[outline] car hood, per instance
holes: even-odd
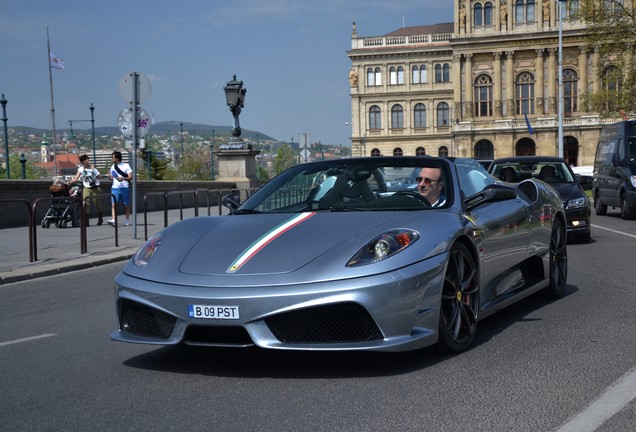
[[[260,274],[287,273],[296,270],[331,250],[345,243],[351,238],[369,230],[378,222],[366,216],[356,231],[352,232],[350,224],[326,224],[320,213],[307,212],[294,214],[241,215],[227,218],[221,223],[204,234],[184,259],[180,267],[180,272],[196,274]]]
[[[218,283],[224,285],[243,285],[294,283],[331,280],[364,276],[391,271],[444,252],[463,224],[462,219],[447,210],[411,212],[313,212],[294,214],[263,214],[192,218],[172,225],[164,230],[165,239],[147,266],[143,268],[129,263],[123,271],[129,275],[157,281],[192,285]],[[364,246],[387,229],[411,227],[420,233],[421,238],[410,247],[403,251],[377,263],[355,267],[346,267],[346,263]]]
[[[579,198],[586,195],[578,183],[547,183],[551,186],[556,189],[560,196],[563,201],[567,201],[573,199]]]

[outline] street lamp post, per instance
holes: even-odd
[[[150,180],[152,179],[151,174],[151,168],[152,154],[152,150],[151,150],[148,148],[145,149],[147,161],[147,170],[148,180]]]
[[[183,159],[184,151],[184,145],[183,128],[183,122],[180,122],[180,128],[181,146],[181,156]]]
[[[211,181],[214,181],[215,174],[214,159],[214,155],[215,135],[215,131],[216,130],[212,129],[212,138],[210,146],[210,153],[211,173]]]
[[[0,99],[0,103],[2,107],[3,115],[2,120],[4,124],[4,139],[5,155],[5,159],[6,175],[7,179],[10,179],[10,168],[9,157],[8,134],[6,110],[7,101],[4,94],[2,94],[2,98]]]
[[[96,162],[96,140],[95,131],[94,106],[92,102],[89,108],[91,115],[91,120],[86,119],[76,120],[69,120],[69,124],[72,137],[73,135],[73,122],[91,122],[92,150],[92,160],[94,165]]]
[[[91,101],[91,104],[89,108],[91,113],[91,120],[92,140],[93,160],[93,164],[97,163],[96,162],[96,151],[95,132],[94,107],[93,103]]]
[[[233,123],[232,136],[238,141],[242,141],[240,138],[241,132],[239,116],[244,105],[246,90],[243,86],[243,81],[236,81],[236,75],[233,75],[233,79],[225,84],[224,90],[227,104],[228,105],[233,117]]]
[[[563,141],[563,104],[563,57],[562,34],[562,21],[564,0],[557,0],[559,7],[558,15],[559,19],[558,38],[558,155],[556,156],[563,158],[564,156]]]
[[[24,154],[23,152],[22,152],[19,157],[19,160],[22,165],[22,178],[23,180],[26,179],[26,167],[25,167],[27,159]]]

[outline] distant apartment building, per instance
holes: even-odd
[[[620,120],[620,115],[609,120],[589,111],[581,99],[583,95],[613,84],[603,81],[604,72],[613,67],[611,61],[602,63],[597,50],[588,50],[585,39],[586,23],[569,19],[578,7],[578,0],[564,1],[562,21],[558,16],[559,1],[550,0],[454,0],[454,22],[431,25],[401,28],[382,36],[361,37],[353,24],[351,49],[347,53],[353,63],[349,75],[352,110],[352,156],[413,155],[455,156],[488,159],[517,155],[558,155],[559,21],[562,26],[563,156],[574,165],[592,165],[601,125]],[[631,7],[632,0],[625,0]]]

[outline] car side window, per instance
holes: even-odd
[[[629,145],[628,147],[629,151],[628,160],[633,163],[636,159],[636,138],[629,138],[629,142],[628,140]]]
[[[457,159],[455,163],[457,167],[459,176],[459,186],[465,197],[471,196],[481,191],[491,184],[495,184],[496,180],[489,174],[485,170],[481,164],[471,159]]]
[[[625,159],[625,147],[622,142],[623,139],[621,137],[618,141],[618,149],[617,153],[619,154],[619,159],[622,161],[626,160]]]

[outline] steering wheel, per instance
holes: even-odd
[[[418,200],[426,207],[431,207],[430,203],[425,197],[421,196],[418,192],[406,190],[401,190],[396,192],[392,195],[401,196],[406,196],[417,199]]]

